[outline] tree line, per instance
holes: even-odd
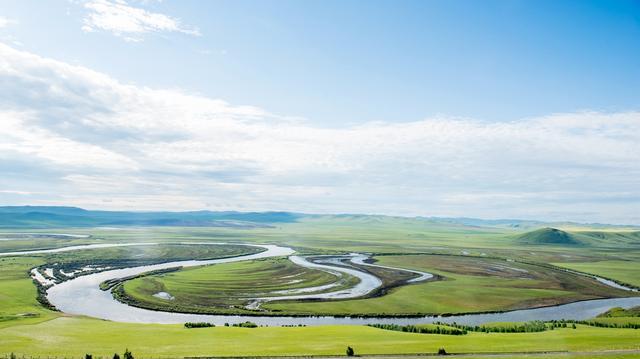
[[[397,331],[413,333],[430,334],[458,335],[466,335],[467,331],[462,329],[447,327],[436,326],[435,328],[431,327],[427,327],[411,325],[384,324],[368,324],[368,326],[377,328],[381,329]]]
[[[530,322],[507,324],[496,326],[484,326],[486,325],[477,326],[463,325],[455,323],[446,323],[436,322],[435,325],[445,325],[465,331],[491,333],[517,333],[540,332],[548,330],[546,323],[542,321],[530,321]]]

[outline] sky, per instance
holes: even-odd
[[[225,1],[90,0],[0,1],[0,205],[70,205],[93,209],[146,210],[279,210],[315,213],[364,213],[398,215],[536,219],[540,220],[640,224],[640,1],[407,1],[336,1],[241,0]]]

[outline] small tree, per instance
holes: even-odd
[[[346,355],[352,357],[350,356],[354,356],[355,353],[353,348],[349,346],[348,346],[346,350]]]
[[[576,329],[577,328],[574,322],[572,325],[572,329]]]
[[[120,359],[120,357],[118,353],[114,353],[113,358],[114,359]]]
[[[85,359],[92,359],[92,354],[85,354]]]
[[[131,352],[127,349],[126,348],[124,355],[123,354],[123,359],[134,359],[134,357]]]
[[[16,357],[15,353],[11,352],[13,353],[10,353],[10,357],[8,358],[12,359],[16,359]]]
[[[447,355],[447,353],[445,349],[443,348],[439,348],[438,353],[438,355]]]

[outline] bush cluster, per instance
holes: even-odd
[[[632,329],[640,329],[640,323],[608,323],[596,321],[586,320],[588,321],[570,320],[566,320],[565,323],[571,323],[575,328],[575,324],[579,324],[603,328],[611,328]],[[551,322],[557,322],[556,320]],[[559,321],[562,322],[564,321]]]
[[[421,327],[413,325],[409,325],[385,324],[369,324],[369,326],[381,329],[413,333],[432,334],[457,335],[463,335],[467,334],[467,331],[459,328],[442,327],[438,325],[434,328],[426,327]]]
[[[257,324],[249,321],[245,321],[247,322],[239,323],[234,323],[230,325],[229,323],[225,323],[224,326],[229,327],[229,326],[234,327],[253,328],[257,328],[258,326]]]
[[[518,333],[541,332],[548,329],[544,321],[532,321],[531,322],[519,323],[515,323],[511,325],[491,326],[477,326],[462,325],[455,323],[444,323],[436,322],[435,325],[445,325],[465,331],[491,333]]]
[[[215,324],[206,322],[187,322],[184,324],[185,328],[200,328],[215,327]]]

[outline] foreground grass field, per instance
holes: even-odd
[[[36,355],[79,356],[89,352],[99,356],[107,356],[126,347],[143,357],[222,356],[287,355],[343,355],[347,345],[354,347],[359,354],[435,353],[441,347],[452,353],[514,352],[535,351],[598,351],[620,349],[638,349],[640,330],[597,328],[580,326],[576,329],[565,329],[536,333],[498,334],[471,333],[464,336],[457,336],[403,333],[362,326],[328,326],[293,328],[269,327],[255,329],[219,327],[214,328],[186,329],[180,325],[148,325],[117,323],[81,318],[58,318],[35,325],[21,325],[0,329],[3,351]]]
[[[42,307],[36,300],[36,288],[32,282],[27,272],[29,268],[39,265],[44,262],[40,259],[34,258],[0,258],[0,327],[10,326],[17,324],[39,322],[53,318],[57,316],[55,313]]]

